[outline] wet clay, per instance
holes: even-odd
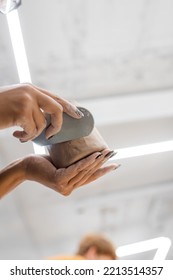
[[[50,156],[54,165],[58,168],[62,168],[67,167],[76,162],[95,152],[101,151],[106,148],[108,147],[104,140],[100,134],[96,127],[94,127],[94,128],[90,134],[90,135],[78,139],[65,142],[61,143],[59,143],[47,146],[47,149]]]

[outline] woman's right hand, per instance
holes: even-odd
[[[78,119],[82,117],[83,114],[77,108],[77,107],[66,100],[55,95],[43,89],[37,87],[31,84],[16,84],[18,85],[9,86],[0,88],[0,129],[9,127],[14,126],[19,126],[24,130],[20,131],[15,131],[13,135],[18,138],[23,142],[36,138],[42,131],[46,126],[46,122],[45,115],[46,113],[50,115],[51,122],[49,126],[46,130],[46,138],[48,138],[60,131],[62,124],[62,116],[63,112],[64,112],[73,117]]]

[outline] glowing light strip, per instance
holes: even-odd
[[[8,11],[10,7],[11,3],[10,4],[10,0],[7,0],[6,9],[6,11]]]
[[[172,243],[170,239],[166,237],[159,237],[157,238],[156,238],[135,243],[123,246],[121,246],[117,248],[116,253],[119,258],[144,252],[150,251],[156,249],[157,249],[157,251],[153,259],[158,261],[163,260],[165,259],[167,255]]]
[[[15,59],[20,83],[27,83],[25,82],[31,83],[31,77],[26,53],[25,48],[22,32],[19,18],[17,9],[13,11],[6,15],[10,34]],[[34,143],[33,142],[33,147],[36,154],[45,154],[45,148]]]
[[[136,146],[124,148],[118,149],[114,151],[118,153],[108,161],[113,161],[119,159],[129,158],[134,157],[147,155],[164,152],[173,151],[173,140],[169,141],[167,141],[154,143],[150,144]]]
[[[15,10],[7,14],[7,19],[10,35],[14,53],[17,69],[19,77],[21,83],[27,82],[31,83],[31,77],[29,69],[28,62],[25,49],[22,33],[21,27],[17,10]]]

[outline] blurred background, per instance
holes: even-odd
[[[95,119],[95,124],[111,149],[116,149],[164,141],[173,140],[173,2],[169,0],[55,0],[48,1],[41,0],[23,0],[22,5],[18,10],[31,74],[32,82],[38,86],[48,89],[69,100],[76,100],[91,111]],[[159,237],[167,237],[173,241],[173,150],[144,156],[120,159],[115,162],[122,164],[120,168],[91,184],[77,190],[68,197],[64,197],[41,185],[33,182],[25,182],[0,201],[0,259],[41,259],[60,254],[73,254],[82,236],[89,232],[97,232],[105,234],[117,247]],[[19,82],[6,16],[0,13],[0,86]],[[22,144],[12,137],[10,129],[0,131],[0,164],[1,168],[15,159],[33,152],[32,143]],[[129,256],[125,259],[153,259],[153,251],[147,252]],[[167,255],[167,259],[173,259],[173,248],[172,245]]]

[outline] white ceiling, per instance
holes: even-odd
[[[173,139],[173,34],[172,1],[149,1],[141,0],[123,1],[89,0],[85,1],[51,0],[51,5],[47,5],[47,1],[23,0],[19,12],[28,59],[33,83],[51,90],[64,97],[77,100],[93,113],[96,125],[104,138],[112,149],[164,141]],[[173,239],[173,220],[172,216],[173,204],[173,151],[157,154],[128,159],[118,160],[121,166],[118,170],[93,183],[88,186],[75,191],[70,197],[65,198],[36,183],[30,182],[24,183],[0,202],[0,259],[6,258],[10,259],[45,258],[51,255],[65,253],[73,253],[80,237],[89,231],[97,231],[107,234],[117,246],[160,236],[166,236]],[[18,78],[5,16],[0,15],[0,83],[4,85],[18,82]],[[33,152],[32,143],[21,144],[11,136],[12,129],[0,131],[0,163],[1,167],[17,158]],[[173,248],[167,257],[173,259]]]

